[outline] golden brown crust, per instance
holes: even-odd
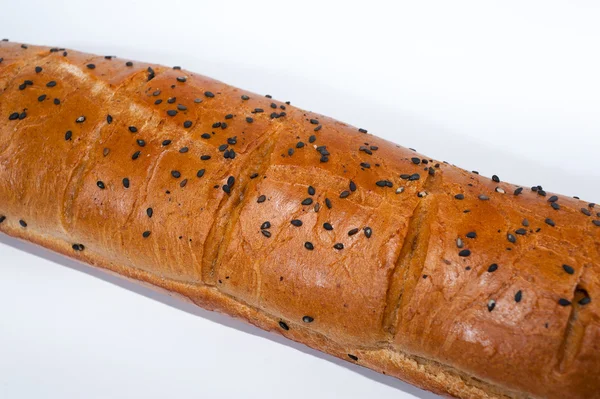
[[[0,191],[0,230],[132,279],[181,295],[206,308],[221,311],[331,354],[389,374],[438,393],[467,398],[516,397],[598,397],[600,374],[600,257],[600,209],[581,201],[526,188],[515,193],[517,187],[432,160],[342,123],[181,70],[82,53],[1,42],[0,51]]]

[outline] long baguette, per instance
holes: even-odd
[[[221,311],[320,350],[445,395],[463,398],[599,398],[600,390],[600,208],[577,199],[545,193],[542,187],[522,188],[465,171],[378,138],[361,129],[184,70],[61,49],[0,42],[0,231],[177,295],[205,308]]]

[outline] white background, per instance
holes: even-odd
[[[251,90],[363,127],[375,134],[465,168],[527,186],[539,184],[552,191],[600,202],[600,50],[600,8],[595,1],[420,1],[400,2],[250,1],[235,3],[220,1],[93,1],[88,4],[81,0],[44,1],[0,0],[0,35],[16,41],[59,46],[184,67]],[[435,396],[389,378],[305,348],[220,315],[202,311],[34,247],[2,236],[0,240],[0,398],[379,398],[434,398]]]

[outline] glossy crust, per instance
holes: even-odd
[[[599,397],[600,383],[600,221],[600,208],[582,201],[527,188],[515,196],[515,186],[470,173],[393,144],[343,123],[182,70],[63,50],[1,42],[0,47],[0,171],[0,230],[126,277],[175,293],[205,308],[222,311],[315,348],[402,379],[438,393],[465,398],[517,397],[580,398]]]

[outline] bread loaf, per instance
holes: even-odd
[[[220,311],[330,354],[448,396],[464,398],[600,398],[600,206],[547,192],[541,187],[525,188],[480,176],[391,143],[349,125],[271,98],[251,93],[185,70],[62,49],[0,42],[0,230],[100,268],[170,292],[207,309]]]

